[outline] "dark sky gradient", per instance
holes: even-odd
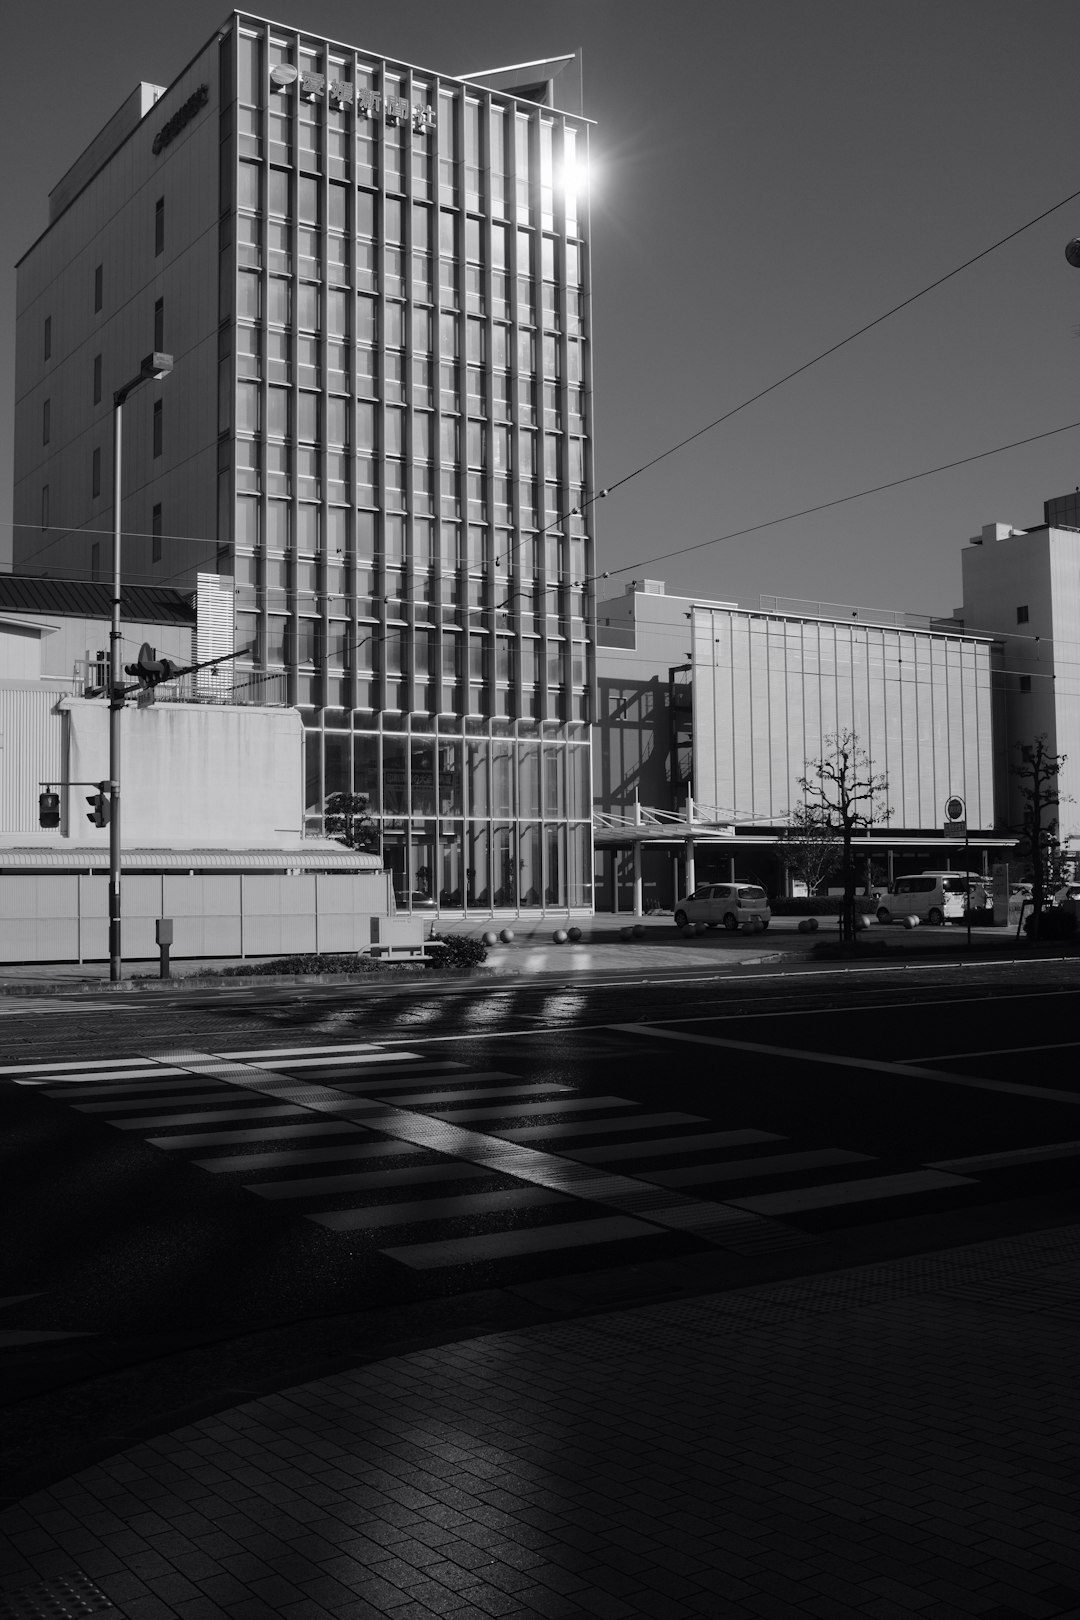
[[[593,198],[596,465],[599,485],[610,483],[1080,187],[1075,66],[1080,54],[1080,10],[1073,0],[668,0],[454,0],[296,0],[275,10],[282,21],[438,70],[459,73],[584,48],[585,112],[594,119]],[[613,495],[598,510],[599,559],[616,592],[633,573],[666,579],[669,591],[756,603],[758,592],[942,613],[958,603],[961,544],[986,521],[1039,522],[1042,500],[1080,484],[1080,431],[661,564],[653,556],[1080,418],[1080,274],[1065,264],[1064,243],[1080,230],[1080,199],[926,299]],[[0,106],[5,253],[0,321],[0,558],[8,554],[15,262],[45,226],[48,190],[140,79],[167,84],[224,18],[215,0],[168,6],[156,0],[46,0],[6,15],[6,90]]]

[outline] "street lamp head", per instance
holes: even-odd
[[[140,370],[140,379],[147,379],[160,380],[169,374],[173,368],[173,355],[155,351],[143,359]]]

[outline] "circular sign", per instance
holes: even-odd
[[[1065,255],[1069,264],[1075,268],[1080,268],[1080,238],[1074,238],[1067,245],[1065,251]]]
[[[276,66],[271,70],[270,79],[275,88],[283,88],[295,82],[298,77],[298,69],[294,66],[287,64],[281,64]]]
[[[952,796],[945,803],[945,816],[948,821],[954,822],[963,820],[965,816],[965,802],[958,796]]]

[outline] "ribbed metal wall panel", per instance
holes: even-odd
[[[29,833],[45,839],[38,822],[38,797],[41,781],[59,784],[62,765],[63,717],[54,712],[61,692],[46,689],[40,690],[0,687],[0,833]]]

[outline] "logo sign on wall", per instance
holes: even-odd
[[[295,83],[302,98],[311,101],[327,98],[331,106],[339,109],[354,106],[359,117],[383,117],[386,122],[397,124],[411,120],[417,131],[435,128],[435,113],[431,104],[413,105],[405,98],[384,95],[365,89],[358,89],[349,81],[338,79],[327,80],[324,75],[311,72],[301,72],[293,65],[281,64],[270,70],[271,89],[286,91]]]
[[[179,109],[158,132],[152,144],[152,151],[156,156],[171,142],[209,101],[209,90],[207,85],[203,84],[187,99]]]
[[[945,820],[944,825],[944,831],[947,836],[962,837],[966,836],[966,808],[964,800],[956,794],[948,798],[944,807]]]

